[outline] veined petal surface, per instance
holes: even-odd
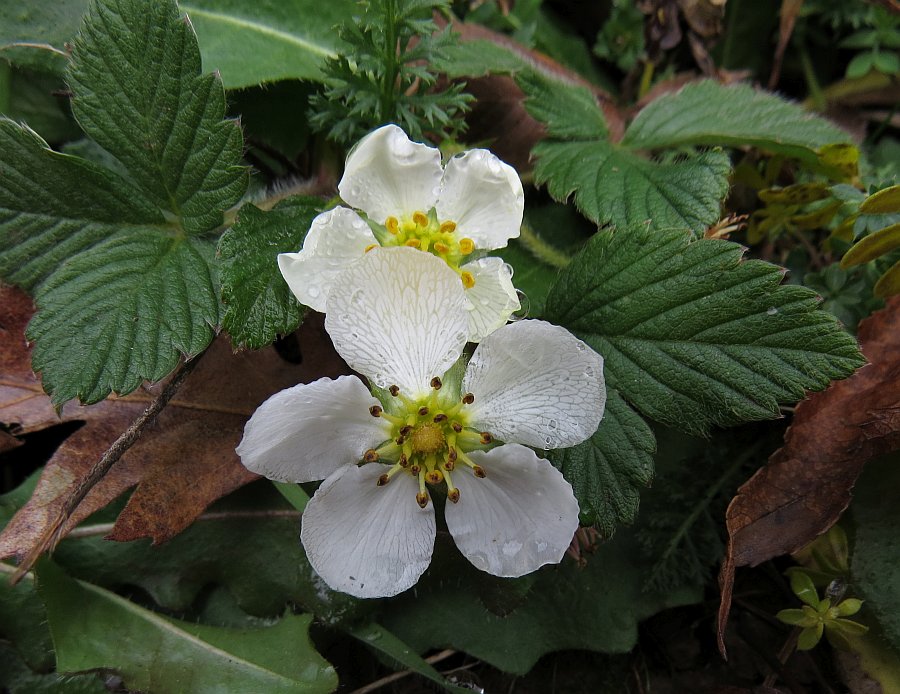
[[[470,410],[473,427],[491,432],[498,439],[546,449],[572,446],[588,438],[596,431],[602,418],[606,399],[602,357],[565,329],[540,320],[523,320],[502,327],[489,335],[478,345],[469,362],[463,381],[463,390],[476,396]]]
[[[440,151],[435,148],[411,141],[401,128],[395,125],[386,125],[365,136],[350,152],[346,161],[344,174],[337,187],[342,199],[352,206],[363,211],[374,221],[382,224],[388,216],[408,216],[417,211],[427,212],[435,203],[440,187],[442,172]]]
[[[365,451],[386,440],[390,434],[386,421],[370,416],[369,408],[379,403],[356,376],[341,376],[335,380],[322,378],[309,384],[301,384],[278,392],[263,403],[245,425],[243,438],[236,450],[246,468],[275,481],[308,482],[325,478],[340,467],[358,462]]]
[[[517,577],[531,572],[548,563],[559,563],[569,545],[578,526],[579,507],[569,484],[552,464],[540,458],[530,449],[518,444],[505,444],[486,452],[478,451],[469,454],[473,461],[485,469],[486,477],[481,480],[463,468],[453,474],[453,481],[460,491],[459,503],[447,503],[445,513],[448,528],[461,552],[478,568],[496,576]]]
[[[407,247],[379,248],[372,250],[346,270],[332,289],[327,304],[325,326],[338,352],[352,368],[369,378],[381,388],[396,384],[406,395],[414,398],[429,391],[431,379],[444,373],[460,356],[468,336],[468,315],[464,290],[458,276],[441,260],[432,255]]]
[[[479,249],[488,250],[505,247],[509,239],[519,236],[524,207],[524,192],[518,175],[514,169],[487,150],[473,149],[450,159],[443,175],[441,190],[436,207],[439,220],[455,220],[459,236],[471,238]]]
[[[474,286],[466,290],[466,297],[469,302],[469,339],[474,342],[479,342],[486,336],[507,322],[511,314],[521,308],[516,290],[512,282],[512,273],[510,267],[499,257],[487,257],[466,264],[460,268],[471,273],[475,281]]]
[[[366,248],[377,242],[369,226],[355,211],[344,207],[336,207],[317,216],[313,221],[301,251],[297,253],[281,253],[278,257],[279,269],[292,292],[301,303],[319,312],[324,312],[328,294],[337,277],[351,264],[363,256]]]
[[[375,463],[362,466],[347,466],[337,471],[323,483],[306,506],[302,519],[301,540],[312,566],[331,588],[361,598],[390,597],[413,586],[430,563],[436,532],[433,504],[421,509],[416,502],[417,483],[406,473],[399,474],[387,485],[377,486],[376,481],[388,468],[383,464]]]

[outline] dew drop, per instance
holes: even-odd
[[[515,271],[514,267],[510,264],[505,262],[504,267],[507,271],[511,280],[512,276],[513,277]]]
[[[480,301],[481,305],[486,306],[488,306],[490,302],[488,298],[481,298]]]
[[[550,419],[548,423],[548,427],[553,430],[557,429],[558,425],[558,421],[554,419]]]
[[[360,305],[363,301],[364,295],[364,291],[361,289],[356,289],[351,295],[350,299],[350,303],[354,305]]]
[[[579,351],[585,351],[586,347],[584,343],[580,341],[576,343],[576,349]]]
[[[553,446],[554,440],[551,436],[546,436],[544,439],[544,450],[548,450]]]
[[[307,292],[311,298],[317,298],[320,294],[320,289],[315,286],[307,286]]]
[[[777,314],[779,310],[775,307],[770,307],[767,311],[766,313],[771,316]]]

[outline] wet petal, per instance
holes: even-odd
[[[499,257],[488,257],[464,265],[461,269],[471,272],[475,281],[474,286],[466,291],[466,296],[469,301],[469,341],[477,342],[507,322],[511,314],[521,308],[516,290],[512,282],[512,273],[510,267]]]
[[[474,427],[491,432],[498,439],[546,449],[572,446],[590,437],[596,431],[602,418],[606,399],[602,357],[565,329],[543,321],[523,320],[502,327],[485,338],[474,352],[464,377],[463,390],[474,394],[475,399],[470,411]]]
[[[324,312],[326,299],[335,280],[350,264],[362,257],[366,248],[377,242],[369,227],[359,215],[348,208],[338,207],[318,215],[313,221],[301,251],[297,253],[283,253],[278,255],[279,269],[292,292],[301,303],[319,312]]]
[[[464,290],[458,276],[441,260],[430,254],[406,247],[375,248],[348,269],[333,288],[328,300],[325,326],[338,352],[352,368],[368,377],[379,387],[397,385],[407,396],[414,397],[429,391],[431,378],[441,375],[458,359],[467,340],[468,317]]]
[[[301,384],[277,393],[264,402],[245,425],[244,436],[236,450],[246,468],[276,481],[305,482],[323,479],[342,466],[358,462],[365,451],[385,441],[389,436],[389,426],[385,420],[371,416],[368,408],[379,403],[356,376],[342,376],[337,379],[322,378],[309,384]]]
[[[374,131],[362,139],[348,155],[343,176],[338,186],[341,197],[349,204],[363,211],[376,222],[383,223],[388,216],[408,216],[417,211],[427,212],[435,204],[442,174],[439,150],[410,140],[400,127],[394,125],[386,125]]]
[[[459,503],[447,503],[445,511],[447,526],[461,552],[479,569],[498,576],[515,577],[530,573],[545,564],[560,562],[578,526],[579,507],[569,484],[559,471],[528,448],[517,444],[506,444],[486,452],[477,451],[470,454],[473,461],[485,468],[486,478],[477,478],[467,469],[461,468],[453,474],[453,481],[460,491]]]
[[[304,510],[302,519],[301,540],[312,566],[331,588],[362,598],[390,597],[413,586],[431,562],[436,530],[432,503],[422,510],[415,501],[417,485],[411,476],[402,472],[384,486],[376,486],[376,480],[388,468],[384,465],[377,463],[361,466],[348,466],[336,472],[321,485]]]
[[[487,250],[505,247],[509,239],[518,237],[523,217],[524,199],[522,184],[515,170],[487,150],[474,149],[452,158],[448,163],[443,177],[441,191],[436,206],[439,219],[456,221],[459,237],[468,237],[475,241],[476,248]]]

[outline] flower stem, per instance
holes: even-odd
[[[543,240],[527,223],[523,222],[521,226],[519,240],[531,254],[543,262],[555,268],[563,269],[570,263],[571,259],[569,255]]]

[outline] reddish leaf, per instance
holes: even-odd
[[[726,514],[729,542],[719,579],[722,596],[719,615],[719,645],[724,655],[723,634],[729,612],[735,569],[740,566],[754,566],[774,557],[796,551],[830,528],[850,503],[852,488],[865,462],[878,455],[900,448],[900,298],[894,298],[886,307],[860,324],[859,335],[862,350],[870,363],[848,379],[835,383],[826,391],[814,394],[797,406],[792,424],[785,436],[785,445],[771,456],[770,461],[739,489]]]
[[[247,418],[270,394],[300,382],[346,373],[346,367],[334,351],[318,316],[308,318],[297,334],[304,354],[301,365],[283,360],[272,347],[259,351],[233,354],[225,336],[215,341],[175,397],[143,435],[80,504],[64,528],[64,533],[131,487],[138,486],[116,522],[110,538],[125,541],[145,537],[161,543],[184,529],[213,501],[255,478],[242,466],[234,452]],[[0,362],[4,373],[0,395],[0,421],[13,424],[16,431],[34,431],[66,421],[82,421],[86,424],[66,439],[46,465],[32,497],[0,534],[0,557],[23,556],[29,552],[74,488],[110,445],[147,406],[161,388],[160,383],[122,398],[111,398],[87,408],[71,401],[57,416],[30,369],[24,329],[33,307],[21,291],[0,287],[0,327]]]

